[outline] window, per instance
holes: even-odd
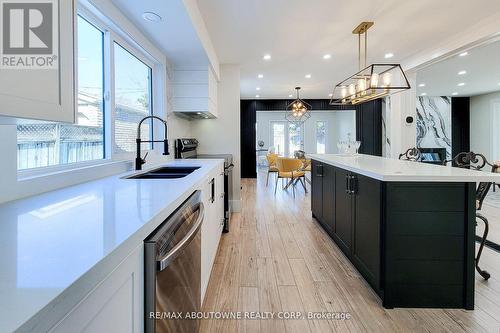
[[[137,125],[141,119],[148,115],[152,114],[152,93],[151,89],[152,83],[152,69],[125,49],[119,44],[114,42],[115,78],[115,121],[114,125],[115,135],[115,153],[121,153],[134,152],[136,148],[135,141],[137,134]],[[141,130],[142,139],[147,140],[151,137],[152,131],[152,121],[143,123]]]
[[[316,150],[317,154],[325,154],[326,152],[326,122],[324,121],[317,121],[316,124]]]
[[[78,15],[78,74],[77,117],[75,126],[52,122],[33,122],[27,121],[17,126],[17,148],[18,170],[102,159],[105,158],[104,143],[103,62],[103,48],[104,36],[103,32]]]
[[[71,169],[70,163],[86,162],[88,164],[96,163],[106,158],[125,159],[137,148],[135,142],[138,122],[144,117],[153,114],[153,70],[158,62],[125,34],[114,30],[106,24],[107,18],[101,19],[85,8],[80,8],[77,18],[78,34],[76,42],[78,47],[77,100],[77,112],[75,124],[24,120],[17,128],[17,148],[18,170],[23,170],[61,165]],[[146,121],[142,127],[141,139],[148,140],[152,137],[153,121]],[[44,173],[44,170],[34,170],[31,174]],[[154,147],[149,143],[149,149]]]

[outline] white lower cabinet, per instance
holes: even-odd
[[[221,164],[210,176],[202,188],[203,194],[203,202],[205,206],[205,218],[202,227],[202,232],[201,247],[202,251],[201,256],[201,298],[203,303],[204,297],[210,277],[211,272],[215,259],[223,227],[224,217],[224,175],[223,164]],[[212,181],[214,182],[212,191]]]
[[[80,332],[100,333],[105,332],[143,332],[144,328],[144,245],[140,244],[117,268],[100,283],[62,319],[49,331],[55,333]],[[203,301],[216,255],[223,227],[224,215],[224,173],[222,162],[210,175],[201,186],[203,203],[205,207],[205,217],[202,225],[201,244],[201,301]]]
[[[144,326],[144,319],[143,260],[144,253],[142,243],[102,282],[92,291],[55,326],[49,331],[54,333],[83,332],[99,333],[104,332],[143,332]]]

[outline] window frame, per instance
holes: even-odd
[[[103,86],[104,90],[103,107],[104,156],[100,159],[41,167],[17,170],[17,175],[19,180],[48,175],[60,172],[65,172],[111,163],[130,161],[135,156],[135,152],[119,154],[114,153],[115,140],[114,111],[115,102],[114,91],[114,41],[128,52],[146,65],[151,69],[150,88],[151,115],[158,115],[157,110],[162,110],[163,100],[161,93],[165,87],[161,74],[164,66],[143,47],[125,32],[113,24],[113,22],[102,13],[98,12],[94,13],[95,8],[89,8],[78,2],[75,18],[74,30],[75,38],[74,48],[75,96],[78,92],[78,32],[76,19],[80,16],[97,29],[103,32]],[[160,126],[151,126],[151,138],[158,134]],[[75,97],[75,112],[77,112],[77,101]],[[142,149],[146,151],[153,150],[153,145],[148,149]]]

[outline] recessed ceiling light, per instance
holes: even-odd
[[[254,96],[257,98],[259,98],[261,96],[257,94],[257,95]]]
[[[421,83],[417,86],[421,87],[425,87],[425,83]]]
[[[269,54],[265,54],[263,57],[264,60],[270,60],[271,59],[271,55]]]
[[[464,70],[459,71],[457,74],[460,75],[464,75],[468,72]]]
[[[292,98],[294,96],[291,94],[287,96],[290,98]]]
[[[196,112],[197,115],[201,115],[203,113],[199,112]]]
[[[323,54],[323,59],[325,59],[326,60],[331,58],[331,54],[325,54],[324,56]]]
[[[466,84],[462,82],[457,85],[458,86],[463,86]]]
[[[334,95],[331,93],[327,96],[332,97]]]
[[[256,90],[259,91],[262,89],[260,87],[256,87]]]
[[[265,76],[262,74],[258,74],[258,78],[261,79]]]
[[[305,78],[310,79],[311,78],[311,74],[307,74],[306,73]]]
[[[388,59],[393,57],[395,55],[392,53],[386,53],[384,57],[384,58]]]
[[[162,19],[162,17],[157,14],[153,12],[144,12],[142,15],[143,19],[150,22],[160,22]]]
[[[466,52],[463,52],[458,55],[461,57],[469,55],[468,54],[467,50]]]
[[[458,95],[458,92],[454,92],[453,91],[452,96],[454,96]]]
[[[424,92],[425,93],[421,93],[421,96],[426,96],[428,94]]]

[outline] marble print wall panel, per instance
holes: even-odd
[[[389,96],[382,99],[382,157],[391,157],[391,137],[390,118],[391,100]]]
[[[421,96],[417,98],[417,104],[416,108],[417,114],[417,147],[428,148],[446,148],[447,154],[447,159],[451,158],[452,149],[451,140],[451,97],[433,97]]]

